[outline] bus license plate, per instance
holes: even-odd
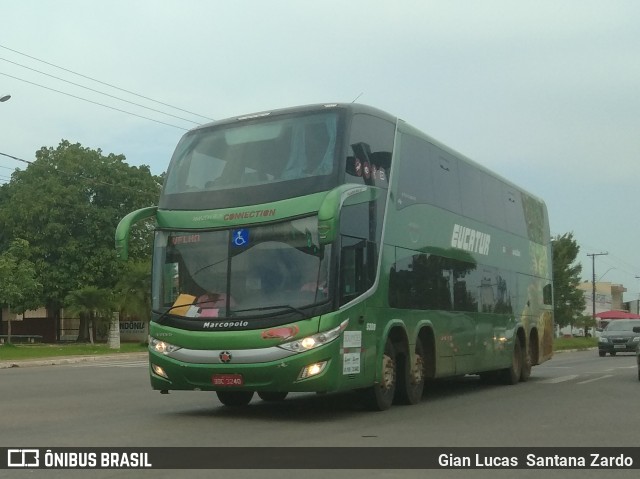
[[[215,386],[220,386],[224,387],[233,386],[242,386],[244,383],[242,374],[214,374],[212,377],[212,384]]]

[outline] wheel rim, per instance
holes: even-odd
[[[381,387],[385,390],[389,390],[394,387],[395,381],[395,369],[394,360],[389,356],[385,354],[383,358],[382,376]]]
[[[411,373],[411,380],[413,385],[418,385],[424,381],[424,361],[421,355],[417,355]]]

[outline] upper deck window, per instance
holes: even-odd
[[[229,124],[196,130],[184,136],[177,148],[168,171],[164,194],[169,195],[185,193],[226,190],[307,178],[327,177],[335,171],[337,140],[338,116],[334,111],[294,116],[278,117],[265,117],[236,124]]]

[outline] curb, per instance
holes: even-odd
[[[148,352],[140,352],[138,353],[119,353],[89,356],[74,356],[54,357],[29,360],[12,360],[0,361],[0,369],[16,368],[23,367],[32,367],[58,365],[77,364],[77,363],[98,361],[142,359],[148,356]]]
[[[589,347],[591,348],[571,349],[559,350],[555,350],[553,351],[554,355],[556,354],[568,352],[580,352],[593,351],[599,349],[596,347]]]

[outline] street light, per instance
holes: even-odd
[[[600,282],[605,275],[609,272],[616,269],[615,267],[611,267],[597,279],[597,282]]]
[[[0,102],[5,102],[11,98],[11,95],[7,94],[8,95],[5,95],[1,97],[0,98]]]

